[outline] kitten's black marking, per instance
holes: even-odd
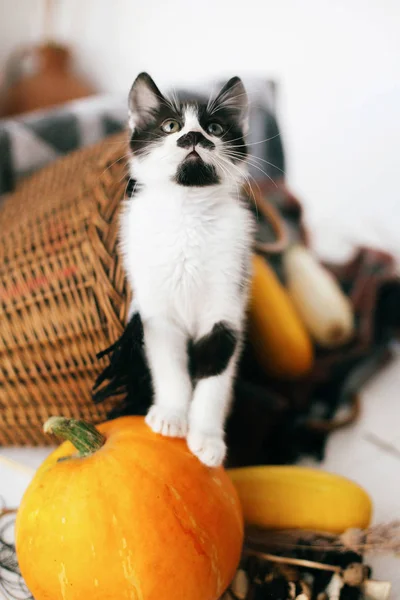
[[[241,162],[247,155],[247,149],[243,135],[243,131],[237,120],[236,112],[232,109],[221,107],[211,114],[207,110],[207,103],[199,103],[195,100],[180,104],[179,110],[175,110],[165,99],[160,103],[160,108],[153,114],[153,118],[142,128],[136,128],[132,133],[130,141],[130,147],[133,153],[137,155],[145,153],[149,150],[149,144],[155,144],[165,138],[168,134],[161,129],[162,123],[167,119],[175,119],[183,126],[183,113],[186,106],[191,104],[197,113],[200,125],[205,129],[210,122],[218,122],[225,130],[223,137],[224,143],[230,147],[234,154],[231,158],[232,162]],[[177,145],[180,146],[180,140],[190,134],[185,134],[178,139]]]
[[[133,153],[138,156],[145,154],[150,150],[152,145],[157,144],[158,141],[161,141],[169,135],[161,129],[162,123],[167,119],[178,119],[178,115],[168,103],[163,99],[158,110],[153,112],[153,117],[146,122],[142,127],[138,126],[133,130],[130,141],[130,147]],[[181,115],[179,118],[182,119]]]
[[[210,333],[204,336],[195,342],[189,342],[189,369],[192,379],[195,380],[220,375],[227,367],[237,345],[238,340],[238,336],[236,331],[226,323],[220,322],[215,324]]]
[[[232,109],[221,107],[211,114],[207,110],[207,103],[199,103],[195,100],[180,104],[179,110],[175,110],[167,101],[163,99],[158,110],[153,114],[153,118],[146,123],[143,128],[137,127],[132,133],[130,141],[130,147],[133,153],[139,156],[149,151],[151,146],[165,138],[168,134],[161,129],[162,123],[167,119],[175,119],[183,126],[183,113],[186,105],[192,105],[197,113],[200,125],[206,130],[208,123],[215,122],[220,124],[225,130],[223,137],[223,141],[229,148],[228,152],[234,152],[230,159],[234,164],[243,161],[247,155],[247,148],[244,140],[242,128],[238,122],[236,112]],[[183,147],[188,147],[181,145],[187,142],[187,136],[195,132],[190,132],[178,138],[177,145]],[[204,147],[212,148],[204,143],[200,143]],[[213,143],[203,136],[206,141],[215,146]]]
[[[182,135],[177,141],[178,147],[185,148],[189,148],[198,145],[202,147],[207,148],[211,150],[215,149],[215,144],[211,141],[206,138],[201,132],[197,131],[191,131],[186,134]]]
[[[203,129],[207,130],[207,125],[211,123],[217,123],[221,125],[225,131],[222,138],[224,143],[229,147],[228,153],[233,152],[229,159],[234,163],[242,162],[247,157],[247,147],[244,138],[243,130],[237,118],[237,110],[224,107],[219,107],[211,113],[207,108],[207,104],[197,104],[197,111],[199,122]]]
[[[180,164],[174,179],[179,184],[185,186],[206,186],[218,184],[220,180],[218,175],[214,166],[206,163],[199,157],[195,158],[189,157]]]

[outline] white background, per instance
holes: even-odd
[[[205,0],[201,2],[182,0],[57,0],[54,30],[60,40],[70,43],[74,51],[78,70],[86,74],[99,90],[126,93],[135,75],[141,70],[148,70],[160,84],[193,82],[215,76],[239,74],[272,77],[279,81],[279,117],[287,155],[287,174],[290,185],[306,204],[317,248],[324,252],[345,252],[347,243],[364,241],[400,251],[400,223],[398,175],[400,171],[400,2],[396,0]],[[43,3],[37,0],[0,0],[0,65],[14,45],[39,39],[42,31],[41,11]]]
[[[400,172],[400,0],[201,0],[58,0],[55,30],[59,39],[70,44],[75,54],[77,68],[102,91],[126,94],[139,70],[148,70],[160,85],[195,82],[215,76],[254,75],[279,80],[279,116],[287,157],[287,175],[290,186],[304,200],[317,249],[324,254],[340,256],[351,243],[363,241],[385,247],[400,254],[400,197],[398,180]],[[370,492],[375,502],[375,521],[399,518],[399,460],[381,448],[372,446],[367,439],[370,433],[400,449],[398,392],[400,384],[400,361],[396,361],[368,386],[363,395],[363,415],[354,428],[331,435],[323,467],[354,478]],[[42,32],[39,0],[0,0],[0,67],[14,46],[39,40]],[[374,575],[396,581],[393,598],[399,598],[398,561],[391,563],[385,558]],[[38,464],[46,451],[2,449],[1,453],[32,465]]]

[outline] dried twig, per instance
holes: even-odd
[[[243,555],[253,556],[273,563],[277,563],[290,565],[318,570],[321,570],[339,573],[342,571],[341,567],[335,566],[313,561],[302,559],[288,557],[284,557],[271,554],[248,548],[244,548]]]

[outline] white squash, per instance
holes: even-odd
[[[322,266],[308,249],[300,245],[293,245],[285,252],[283,262],[288,292],[299,315],[312,337],[323,347],[331,348],[339,346],[349,341],[354,334],[354,312],[349,298],[344,294],[335,278],[326,268]]]
[[[363,590],[366,600],[389,600],[391,592],[391,583],[386,581],[366,580],[363,586]]]

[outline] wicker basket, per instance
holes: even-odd
[[[50,440],[42,432],[42,425],[48,416],[58,414],[102,420],[112,405],[112,401],[96,407],[91,400],[91,390],[95,377],[105,365],[96,360],[96,353],[107,346],[121,334],[126,316],[129,299],[123,271],[117,252],[118,209],[126,188],[126,134],[109,138],[96,146],[76,152],[44,169],[22,183],[15,194],[9,197],[0,214],[0,444],[47,444]]]

